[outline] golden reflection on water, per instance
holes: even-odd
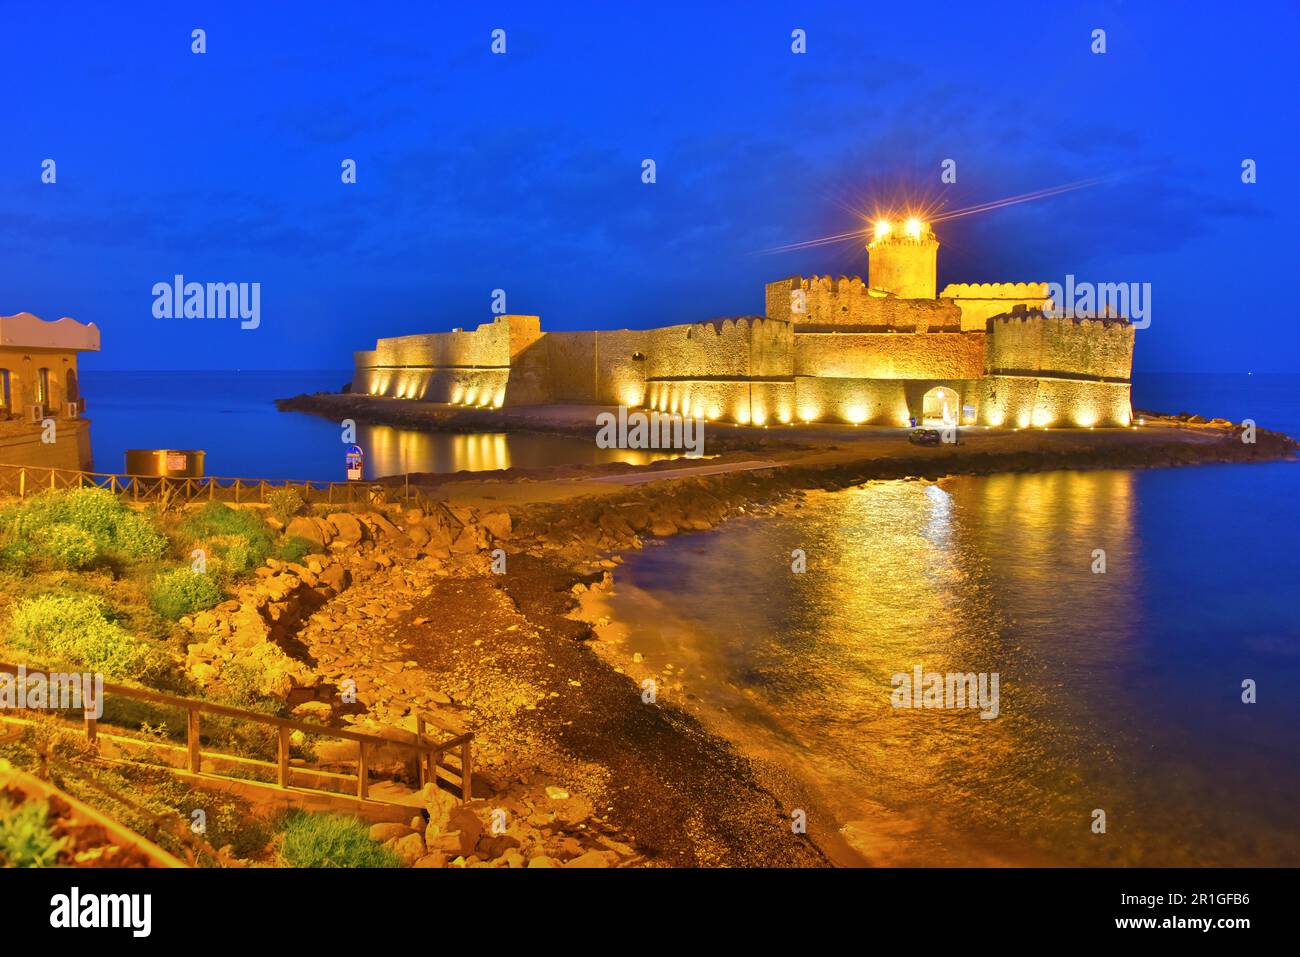
[[[848,706],[817,721],[835,749],[852,753],[856,773],[877,784],[873,797],[903,816],[933,820],[939,826],[916,838],[920,855],[948,860],[945,832],[996,831],[1026,815],[1067,814],[1061,793],[1039,788],[1045,774],[1066,781],[1078,778],[1070,753],[1089,744],[1067,719],[1069,694],[1052,694],[1069,680],[1058,657],[1021,643],[1030,620],[1067,618],[1089,633],[1077,636],[1100,659],[1125,638],[1122,610],[1131,604],[1135,580],[1121,559],[1131,553],[1131,499],[1126,472],[1098,476],[1061,472],[1030,476],[1001,476],[982,482],[880,483],[823,498],[834,516],[832,533],[813,542],[808,573],[791,583],[800,592],[795,603],[810,610],[801,653]],[[974,710],[894,708],[890,698],[894,674],[911,674],[918,665],[924,673],[999,674],[1000,717],[983,721]],[[802,711],[820,711],[825,683],[809,681],[784,703]],[[1115,574],[1093,575],[1093,550],[1101,548],[1117,566]]]
[[[514,468],[539,468],[553,465],[622,462],[634,465],[642,465],[676,455],[648,450],[600,449],[591,441],[573,437],[525,433],[467,433],[427,432],[381,426],[362,426],[358,440],[366,454],[366,477],[397,475],[409,472],[448,473],[460,471],[485,471]]]
[[[871,863],[929,865],[994,863],[1183,864],[1233,858],[1234,848],[1212,846],[1196,800],[1170,795],[1170,782],[1143,776],[1148,729],[1131,727],[1120,682],[1142,645],[1138,543],[1134,541],[1135,474],[1117,471],[1047,473],[876,483],[843,492],[813,494],[788,517],[744,520],[720,531],[648,551],[631,563],[614,597],[615,614],[634,623],[627,651],[677,663],[684,687],[751,753],[781,766],[809,787],[837,828]],[[976,710],[894,708],[891,677],[920,665],[925,672],[999,673],[1000,716],[983,721]],[[1092,810],[1108,808],[1110,840],[1091,833]],[[792,549],[807,552],[807,573],[790,572]]]

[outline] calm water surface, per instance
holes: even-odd
[[[319,391],[336,391],[350,378],[348,372],[86,372],[82,376],[82,388],[87,397],[95,470],[115,473],[125,469],[124,454],[128,448],[205,449],[207,475],[280,479],[345,480],[344,449],[339,424],[318,416],[277,411],[274,399]],[[668,456],[641,451],[597,448],[594,443],[571,437],[521,433],[454,434],[358,424],[357,441],[365,451],[368,478],[412,472],[440,473],[612,462],[642,464]]]
[[[1300,559],[1290,539],[1300,520],[1300,464],[1120,472],[1071,472],[955,478],[935,483],[895,481],[810,496],[805,507],[783,517],[742,519],[713,532],[675,538],[633,557],[617,579],[615,611],[635,624],[627,649],[686,670],[683,684],[748,747],[805,782],[853,845],[876,863],[964,864],[1006,861],[1072,864],[1300,864],[1300,632],[1295,605]],[[892,674],[924,667],[925,672],[999,672],[1001,715],[984,721],[973,711],[895,709],[891,706]],[[1259,704],[1241,704],[1241,681],[1258,681]],[[808,553],[807,573],[792,574],[789,555],[798,547]],[[1107,813],[1107,834],[1091,834],[1092,811]],[[1106,550],[1106,574],[1093,574],[1094,549]]]

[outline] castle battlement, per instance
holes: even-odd
[[[1115,316],[1062,316],[1054,315],[1042,309],[1032,308],[1018,303],[1010,312],[991,317],[987,320],[987,325],[990,329],[996,324],[1006,324],[1020,322],[1068,323],[1076,325],[1087,324],[1098,324],[1104,330],[1112,326],[1132,327],[1132,323],[1127,317]]]
[[[939,294],[939,298],[998,299],[1026,300],[1039,298],[1046,299],[1049,294],[1047,282],[1008,282],[1006,283],[964,283],[948,284]]]

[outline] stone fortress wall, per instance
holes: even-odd
[[[1049,303],[1047,283],[1005,283],[949,284],[938,294],[941,300],[950,301],[959,308],[961,315],[961,328],[966,331],[984,331],[989,318],[1009,313],[1018,305],[1039,309],[1046,309]]]
[[[979,399],[980,423],[992,426],[1038,427],[1130,425],[1130,376],[1136,329],[1127,320],[1058,318],[1045,315],[1042,310],[1019,306],[1010,314],[991,318],[985,375],[980,381]]]
[[[791,277],[766,285],[765,314],[640,330],[543,332],[538,316],[504,315],[473,330],[380,339],[373,351],[355,353],[354,392],[484,406],[566,403],[638,406],[746,424],[765,425],[801,420],[906,426],[913,420],[933,424],[942,414],[962,424],[1016,427],[1129,426],[1129,384],[1135,330],[1126,320],[1053,319],[1044,314],[1050,304],[1045,283],[954,284],[935,295],[934,265],[938,244],[927,226],[909,220],[871,242],[871,277]]]

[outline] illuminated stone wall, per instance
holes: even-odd
[[[1095,378],[1130,378],[1134,343],[1134,327],[1125,320],[1050,318],[1037,311],[1021,310],[990,321],[988,346],[986,352],[986,372],[1046,371]]]
[[[1126,427],[1131,424],[1130,383],[1036,377],[991,376],[977,382],[978,423],[995,427],[1046,428]]]
[[[860,277],[793,277],[766,284],[765,305],[767,317],[794,322],[796,332],[862,329],[912,331],[959,331],[962,327],[961,310],[952,302],[933,299],[904,299],[872,292]],[[799,305],[805,310],[801,313],[794,311]]]
[[[645,388],[645,354],[648,332],[635,330],[594,331],[545,333],[539,345],[545,348],[551,401],[635,406],[643,403]]]
[[[1135,331],[1130,323],[1120,320],[1052,318],[1023,308],[1011,315],[990,319],[986,355],[986,376],[979,385],[979,423],[992,426],[1056,428],[1060,427],[1125,426],[1131,424],[1130,380]]]
[[[760,317],[745,317],[649,330],[647,336],[646,403],[652,408],[744,423],[764,424],[790,421],[794,415],[793,328],[788,322]]]
[[[1041,310],[1049,303],[1047,283],[1008,283],[948,284],[939,294],[941,300],[951,300],[961,311],[961,329],[965,331],[985,331],[988,319],[1000,315],[1010,313],[1018,306]]]
[[[529,321],[538,328],[540,321],[535,317],[502,316],[471,331],[416,335],[379,339],[374,350],[354,354],[353,391],[377,395],[441,402],[461,402],[473,405],[503,405],[510,371],[512,343],[511,326],[513,320],[523,320],[518,335],[526,341]]]
[[[934,332],[928,333],[795,333],[794,374],[800,376],[895,379],[976,379],[983,375],[985,364],[985,337],[983,333]]]
[[[43,441],[45,430],[39,425],[30,425],[20,418],[8,421],[0,421],[0,464],[75,470],[91,470],[95,464],[92,458],[90,439],[90,422],[85,419],[58,419],[53,442]],[[116,472],[124,468],[124,460],[97,463],[104,472]],[[35,484],[40,479],[33,475],[28,481]]]
[[[900,298],[931,300],[935,299],[937,283],[937,251],[940,245],[927,225],[916,237],[907,236],[896,225],[887,236],[873,241],[869,246],[869,285],[874,289],[884,290]]]
[[[976,416],[965,417],[962,413],[963,406],[979,404],[979,380],[951,379],[892,379],[826,378],[814,376],[796,376],[796,417],[802,421],[830,421],[854,424],[906,427],[913,416],[919,424],[924,421],[924,396],[940,386],[957,394],[951,414],[963,424],[975,424]]]

